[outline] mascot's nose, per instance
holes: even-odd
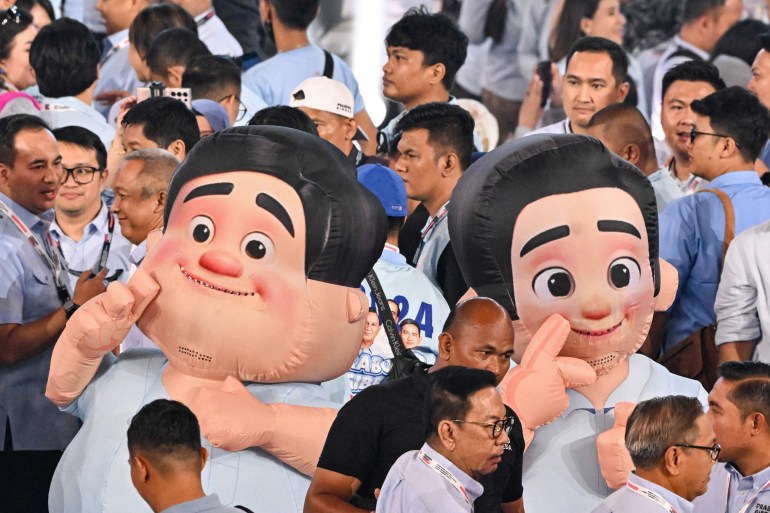
[[[224,251],[210,250],[201,256],[199,263],[202,267],[216,274],[232,277],[240,277],[243,272],[243,268],[239,260]]]

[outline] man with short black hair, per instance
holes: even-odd
[[[212,55],[200,55],[192,58],[188,63],[182,75],[181,87],[189,88],[193,100],[200,99],[208,99],[219,103],[228,113],[231,124],[242,120],[246,113],[242,106],[240,97],[242,92],[240,68],[229,58]]]
[[[188,64],[194,57],[211,55],[209,50],[196,34],[184,28],[175,27],[163,30],[153,42],[148,51],[146,59],[153,80],[161,81],[167,87],[175,88],[182,87],[182,77]]]
[[[174,155],[179,161],[183,160],[200,138],[199,128],[194,114],[179,100],[167,97],[153,97],[137,104],[128,111],[122,121],[123,132],[122,139],[123,150],[127,152],[140,149],[155,148],[165,149]]]
[[[710,420],[698,398],[676,395],[659,397],[640,402],[634,409],[626,424],[625,443],[636,469],[630,474],[626,485],[606,498],[592,513],[645,513],[661,506],[682,513],[692,512],[692,500],[706,492],[712,466],[720,452]]]
[[[432,373],[426,396],[426,441],[419,450],[410,451],[400,456],[387,475],[378,498],[377,511],[388,513],[415,513],[424,512],[445,513],[474,511],[473,503],[485,490],[478,480],[493,473],[502,461],[504,446],[510,443],[508,432],[514,419],[507,416],[506,409],[496,389],[496,378],[492,372],[464,367],[450,366]]]
[[[494,382],[498,384],[508,371],[513,350],[513,328],[507,312],[494,300],[477,297],[458,303],[447,318],[439,339],[439,358],[427,373],[422,365],[410,377],[369,387],[342,407],[331,428],[305,501],[305,513],[362,513],[371,511],[376,507],[375,490],[381,487],[389,470],[397,459],[407,451],[420,449],[426,440],[424,405],[430,373],[449,366],[461,366],[490,371],[495,377]],[[521,425],[514,412],[506,407],[506,416],[515,418],[509,431],[510,443],[504,446],[502,461],[494,473],[482,479],[484,493],[474,503],[476,513],[498,512],[509,513],[520,511],[523,490],[521,482],[524,442]]]
[[[288,105],[291,99],[291,93],[301,81],[311,76],[325,76],[344,83],[354,95],[354,116],[359,126],[370,140],[361,148],[368,153],[374,153],[376,129],[367,112],[356,79],[348,66],[341,58],[310,43],[307,34],[308,27],[314,19],[319,9],[320,0],[260,0],[259,8],[261,20],[269,37],[274,40],[278,53],[274,56],[254,66],[244,73],[244,84],[260,96],[269,106]]]
[[[623,102],[629,91],[629,83],[627,82],[628,58],[624,50],[617,44],[607,39],[598,37],[585,37],[578,40],[571,48],[566,58],[566,69],[563,80],[562,93],[563,106],[567,116],[564,120],[527,133],[525,135],[575,133],[584,135],[588,133],[588,124],[594,114],[608,105]]]
[[[730,87],[692,102],[694,114],[689,154],[692,173],[711,182],[711,188],[725,193],[734,213],[734,226],[730,227],[726,219],[726,208],[716,193],[701,193],[683,197],[670,203],[660,216],[660,257],[677,268],[679,280],[677,296],[667,315],[663,351],[669,349],[695,331],[715,323],[714,303],[720,278],[723,252],[729,227],[736,236],[747,229],[770,219],[770,190],[762,184],[753,166],[770,132],[770,113],[751,93],[740,87]],[[663,317],[657,314],[660,323]]]
[[[709,413],[717,441],[721,447],[719,461],[724,463],[714,467],[708,492],[695,502],[695,513],[760,513],[770,510],[770,365],[759,362],[742,362],[733,361],[720,364],[721,378],[717,381],[709,395]]]
[[[209,452],[201,445],[201,436],[198,420],[189,408],[180,402],[164,399],[157,399],[141,408],[131,421],[127,433],[131,479],[138,493],[156,513],[198,513],[235,513],[243,510],[221,505],[216,494],[206,495],[203,490],[201,476]]]
[[[0,268],[0,441],[0,504],[9,511],[47,511],[47,494],[51,479],[61,454],[79,429],[79,421],[56,408],[42,393],[47,381],[53,347],[68,320],[78,307],[105,290],[104,281],[106,269],[94,276],[81,275],[72,291],[66,277],[67,269],[47,231],[54,217],[53,208],[62,177],[61,158],[56,140],[44,121],[34,116],[21,114],[0,118]]]
[[[92,107],[93,96],[99,74],[100,47],[86,25],[68,18],[63,18],[43,27],[34,39],[29,51],[30,65],[34,68],[40,93],[46,97],[46,105],[40,116],[54,129],[73,125],[83,127],[98,135],[105,148],[110,145],[116,131],[105,121],[104,116]]]
[[[469,166],[473,149],[474,120],[468,112],[458,106],[443,102],[434,102],[417,106],[405,114],[396,125],[396,130],[399,135],[398,150],[400,154],[395,169],[403,179],[409,199],[421,202],[426,208],[430,217],[421,234],[421,241],[414,258],[415,266],[429,277],[433,283],[441,289],[448,304],[455,304],[466,292],[467,288],[451,248],[446,218],[448,213],[450,197],[458,180]]]

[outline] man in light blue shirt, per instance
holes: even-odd
[[[770,415],[770,365],[761,362],[731,361],[720,365],[720,378],[709,395],[709,412],[717,440],[722,449],[718,460],[724,464],[714,466],[707,493],[695,501],[695,513],[761,513],[770,511]]]
[[[705,493],[712,465],[720,452],[711,423],[698,399],[679,395],[673,395],[654,398],[637,404],[626,425],[625,442],[636,470],[629,475],[626,485],[608,497],[592,513],[628,513],[667,512],[692,513],[692,499]]]
[[[121,233],[120,224],[100,198],[108,175],[106,150],[97,136],[85,128],[71,126],[52,131],[59,145],[65,175],[55,205],[56,217],[51,226],[51,233],[68,265],[68,278],[73,289],[80,275],[90,272],[97,273],[104,267],[108,268],[107,282],[118,280],[127,283],[130,266],[129,255],[132,245]]]
[[[391,468],[383,484],[377,503],[377,513],[417,513],[424,512],[447,513],[473,512],[473,500],[483,494],[483,487],[477,479],[495,471],[501,462],[504,446],[510,442],[508,435],[511,419],[507,417],[505,407],[496,389],[496,378],[490,371],[455,366],[438,370],[430,375],[431,383],[426,395],[426,425],[427,441],[419,451],[410,451],[402,455]]]
[[[103,145],[109,147],[115,134],[114,128],[108,124],[103,116],[92,107],[93,93],[99,74],[100,47],[86,26],[79,22],[64,18],[56,21],[40,30],[30,49],[30,63],[35,71],[40,92],[46,99],[41,116],[54,129],[66,126],[79,126],[87,129],[99,136]]]
[[[689,153],[692,173],[711,182],[711,188],[720,190],[728,196],[734,210],[734,235],[770,219],[770,189],[763,186],[753,167],[770,131],[770,114],[751,93],[742,88],[732,87],[711,94],[701,100],[693,101],[694,122]],[[679,283],[676,300],[667,313],[665,338],[663,345],[664,352],[697,330],[715,323],[714,303],[719,282],[726,223],[725,210],[719,198],[713,193],[700,193],[679,199],[669,204],[660,216],[660,256],[678,270]]]

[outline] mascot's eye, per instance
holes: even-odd
[[[533,290],[539,298],[548,300],[556,298],[563,298],[568,297],[573,293],[575,286],[573,277],[567,270],[557,267],[552,267],[542,271],[533,279]]]
[[[611,286],[616,289],[622,289],[628,287],[634,287],[639,284],[641,272],[639,264],[633,259],[625,257],[614,260],[610,265],[608,272],[608,280]]]
[[[263,233],[259,232],[253,232],[244,237],[241,246],[242,251],[249,257],[257,260],[270,261],[274,258],[275,250],[274,245],[271,239]]]
[[[194,239],[197,243],[204,244],[209,242],[213,237],[215,232],[213,221],[209,218],[205,216],[197,216],[192,219],[188,225],[188,235]]]

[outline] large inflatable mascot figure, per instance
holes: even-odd
[[[126,286],[116,283],[77,311],[56,344],[46,394],[51,400],[83,421],[82,429],[65,452],[54,477],[49,499],[51,512],[150,512],[130,482],[126,437],[127,422],[145,404],[159,398],[171,398],[187,404],[198,417],[211,457],[202,475],[205,492],[216,493],[224,504],[242,505],[254,512],[283,513],[301,511],[308,484],[336,411],[318,384],[346,373],[358,352],[369,302],[358,287],[379,256],[386,239],[386,218],[377,199],[357,183],[355,170],[337,150],[323,140],[295,130],[275,127],[242,127],[223,131],[200,141],[173,177],[168,191],[163,235],[149,243],[148,255]],[[134,323],[163,351],[127,353],[116,359],[110,354]]]
[[[590,512],[616,487],[623,484],[630,468],[630,458],[623,448],[623,425],[634,403],[660,395],[680,394],[707,399],[699,383],[672,374],[648,358],[634,354],[645,339],[654,310],[668,308],[676,290],[676,274],[672,266],[658,259],[658,233],[655,197],[651,185],[641,172],[606,149],[596,139],[574,135],[530,137],[505,145],[481,159],[465,172],[454,191],[449,226],[453,247],[466,280],[478,295],[492,297],[507,308],[517,329],[515,347],[517,366],[510,371],[501,386],[507,403],[516,411],[530,440],[524,462],[524,501],[527,513]],[[597,450],[597,437],[605,431],[619,435],[605,441],[602,452]]]

